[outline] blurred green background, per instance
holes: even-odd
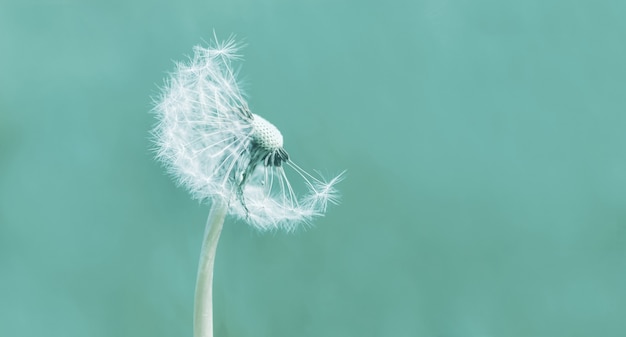
[[[156,121],[148,110],[174,60],[184,60],[194,45],[211,39],[213,28],[222,39],[233,33],[245,41],[243,72],[252,110],[281,127],[289,153],[301,166],[330,174],[348,169],[347,178],[340,186],[344,201],[306,231],[261,234],[242,223],[228,221],[218,249],[215,285],[216,336],[424,336],[443,337],[534,336],[626,336],[626,3],[618,0],[584,1],[407,0],[389,1],[253,1],[152,1],[0,0],[0,336],[192,336],[192,305],[197,260],[208,207],[191,200],[185,190],[177,188],[152,157],[149,131]]]

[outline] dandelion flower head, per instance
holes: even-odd
[[[342,178],[342,174],[328,180],[310,174],[293,162],[284,147],[282,134],[271,122],[251,112],[240,89],[232,63],[240,58],[238,44],[232,38],[221,42],[216,40],[208,47],[195,46],[193,58],[186,62],[179,63],[167,82],[155,107],[158,123],[153,132],[157,150],[157,157],[180,184],[188,188],[195,199],[214,201],[218,199],[227,201],[229,214],[244,220],[256,228],[263,230],[282,228],[291,230],[301,223],[308,223],[312,218],[325,214],[328,203],[338,203],[338,193],[335,186]],[[299,198],[285,171],[286,166],[301,180],[307,191]]]

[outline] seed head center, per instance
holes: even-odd
[[[270,152],[272,152],[282,148],[283,146],[283,138],[281,132],[273,124],[256,114],[252,114],[253,118],[252,124],[253,130],[252,137],[257,144],[257,145]]]

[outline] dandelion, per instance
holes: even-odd
[[[181,185],[187,187],[194,198],[203,201],[210,201],[212,206],[206,227],[197,280],[194,325],[194,336],[199,337],[212,336],[211,286],[213,265],[217,243],[224,219],[228,215],[241,219],[260,230],[284,229],[293,231],[299,224],[310,223],[312,219],[325,214],[328,203],[338,203],[338,193],[335,186],[342,179],[343,173],[329,180],[309,173],[296,164],[284,148],[283,136],[277,127],[262,117],[251,112],[237,81],[237,76],[232,63],[240,59],[239,46],[231,38],[221,42],[215,39],[208,48],[195,46],[193,58],[186,62],[178,63],[175,70],[171,75],[155,107],[158,123],[153,132],[157,150],[157,157]],[[300,198],[289,179],[285,168],[299,178],[306,191]]]

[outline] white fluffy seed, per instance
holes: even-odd
[[[283,137],[280,131],[271,123],[260,116],[253,114],[252,128],[253,126],[253,132],[252,136],[258,145],[265,149],[269,151],[273,151],[283,147]]]

